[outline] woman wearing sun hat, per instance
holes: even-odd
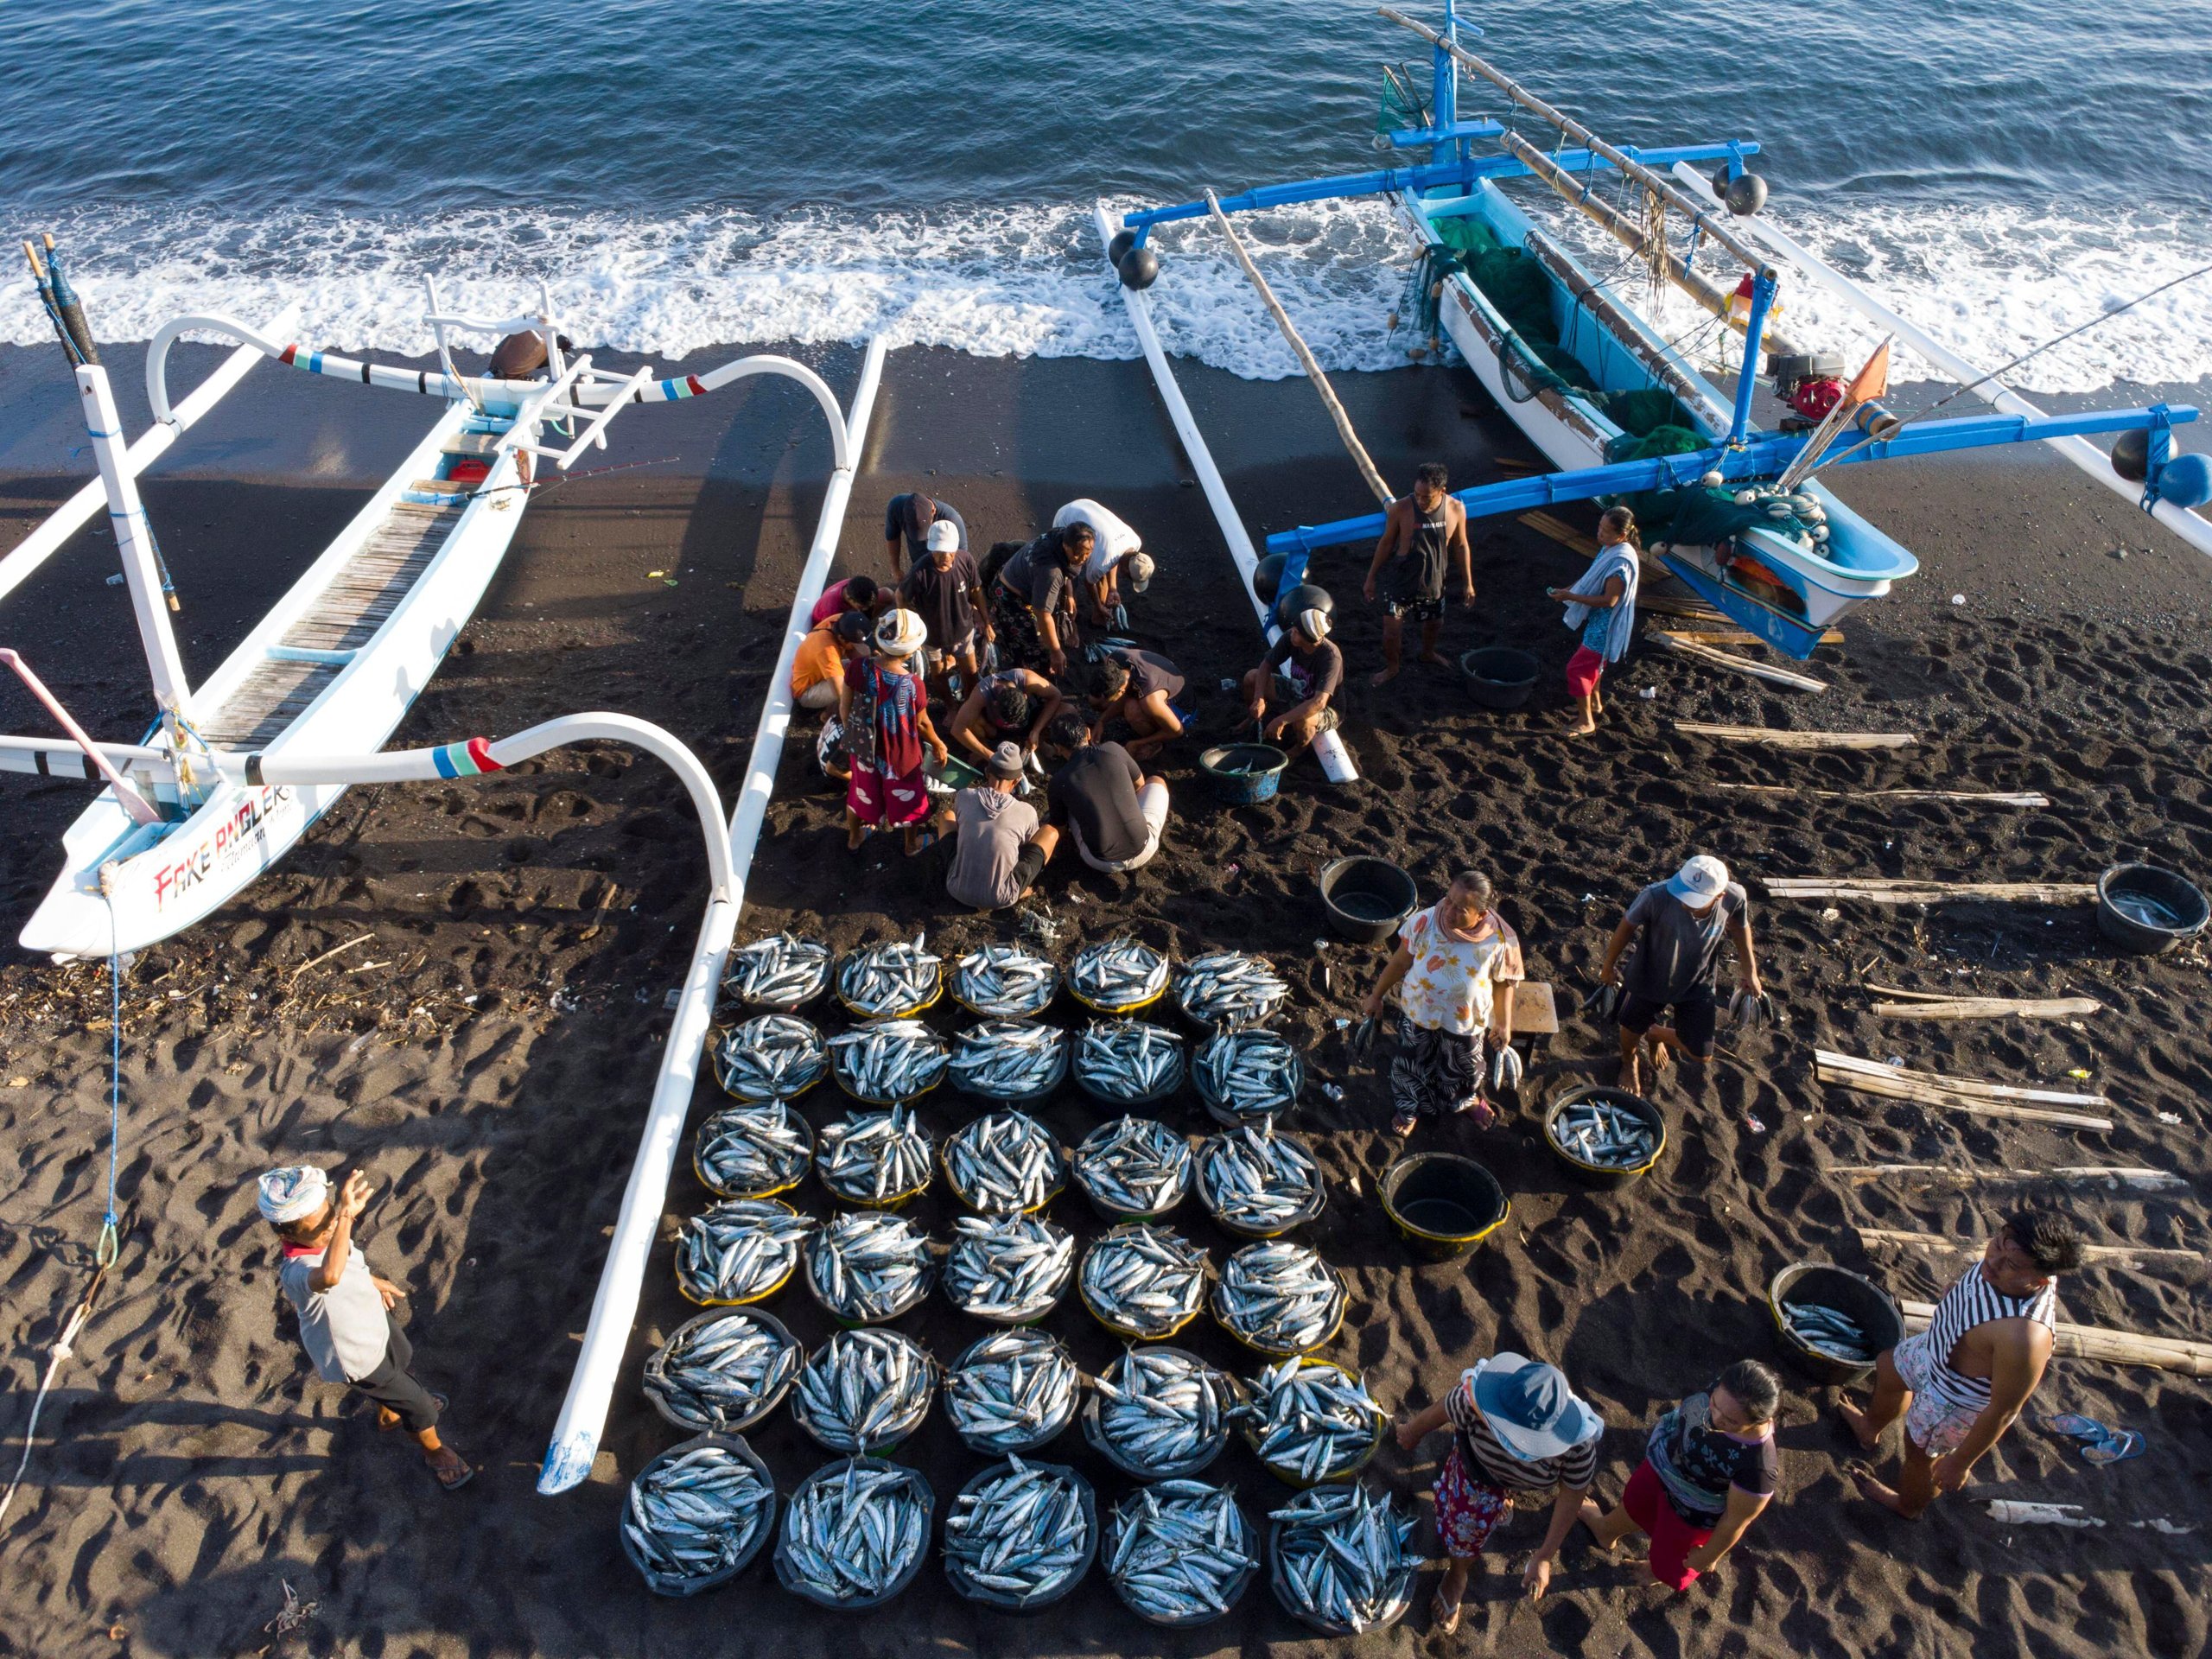
[[[931,808],[925,775],[925,746],[941,767],[949,756],[929,717],[923,683],[912,664],[927,642],[927,629],[917,613],[899,607],[886,613],[876,626],[874,656],[861,660],[844,680],[840,708],[850,769],[847,805],[848,849],[856,851],[872,828],[901,828],[906,852],[911,856],[936,837],[921,830]]]

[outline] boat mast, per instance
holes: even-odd
[[[74,372],[120,556],[156,696],[174,743],[184,741],[177,725],[192,720],[190,690],[162,596],[163,589],[151,534],[137,488],[111,386],[104,367],[80,364]]]

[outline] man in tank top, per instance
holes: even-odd
[[[2082,1243],[2069,1221],[2045,1211],[2024,1208],[2008,1217],[1989,1242],[1982,1258],[1946,1292],[1926,1329],[1878,1356],[1874,1398],[1865,1408],[1844,1399],[1838,1410],[1866,1452],[1875,1452],[1883,1430],[1902,1415],[1907,1433],[1899,1486],[1893,1489],[1866,1471],[1854,1475],[1861,1494],[1909,1518],[1916,1516],[1940,1494],[1957,1490],[2018,1416],[2041,1380],[2055,1344],[2056,1275],[2080,1266]]]
[[[1391,504],[1363,592],[1371,603],[1379,598],[1385,609],[1383,643],[1385,666],[1371,676],[1371,684],[1384,685],[1401,672],[1403,624],[1410,618],[1421,625],[1421,661],[1446,666],[1437,647],[1444,610],[1446,565],[1456,565],[1462,602],[1472,604],[1474,590],[1465,507],[1448,494],[1446,468],[1433,461],[1419,467],[1412,493]]]

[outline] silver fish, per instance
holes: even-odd
[[[889,1111],[859,1111],[822,1128],[816,1167],[824,1186],[838,1198],[856,1204],[884,1204],[925,1188],[931,1176],[934,1142],[907,1107],[893,1107]]]
[[[818,996],[829,983],[831,952],[825,943],[779,933],[733,949],[727,959],[722,989],[740,1003],[786,1010],[794,1009]]]
[[[1295,1356],[1262,1371],[1249,1385],[1253,1411],[1246,1428],[1258,1458],[1277,1474],[1306,1485],[1341,1478],[1356,1471],[1374,1451],[1385,1417],[1357,1375],[1320,1361]]]
[[[1270,1121],[1256,1126],[1246,1125],[1211,1138],[1199,1148],[1197,1185],[1207,1211],[1232,1229],[1249,1232],[1269,1232],[1287,1228],[1308,1213],[1322,1188],[1322,1175],[1313,1155],[1298,1137],[1274,1133]]]
[[[766,1014],[734,1027],[724,1034],[715,1050],[715,1063],[722,1088],[739,1100],[755,1103],[792,1099],[821,1078],[828,1065],[827,1050],[820,1033],[809,1021],[789,1014]]]
[[[1306,1622],[1332,1634],[1357,1634],[1391,1624],[1407,1611],[1420,1559],[1408,1548],[1416,1518],[1388,1493],[1372,1492],[1358,1483],[1317,1487],[1270,1516],[1274,1524],[1272,1555],[1274,1582],[1285,1605]]]
[[[1658,1136],[1645,1119],[1627,1108],[1602,1099],[1587,1099],[1567,1105],[1551,1116],[1547,1131],[1553,1143],[1585,1164],[1604,1168],[1634,1169],[1648,1164],[1658,1151]]]
[[[795,1491],[785,1511],[778,1557],[779,1573],[788,1586],[831,1607],[873,1602],[910,1577],[927,1551],[933,1501],[919,1471],[874,1459],[852,1459],[817,1471]]]
[[[931,1004],[939,992],[942,960],[927,950],[924,936],[909,942],[891,941],[849,954],[839,965],[836,982],[839,995],[852,1011],[866,1020],[906,1016]]]
[[[1217,952],[1198,957],[1183,964],[1175,976],[1176,1000],[1186,1014],[1202,1023],[1229,1027],[1258,1024],[1270,1017],[1288,996],[1290,988],[1267,959],[1238,952]]]
[[[1129,938],[1122,938],[1084,947],[1074,958],[1067,973],[1071,991],[1087,1005],[1109,1013],[1131,1008],[1156,998],[1166,987],[1169,964],[1161,954]]]
[[[987,1454],[1028,1451],[1057,1435],[1074,1415],[1078,1401],[1079,1374],[1072,1357],[1058,1338],[1031,1327],[1002,1332],[983,1338],[963,1351],[945,1379],[943,1391],[946,1413],[958,1435],[971,1450]]]
[[[933,1264],[926,1236],[902,1217],[877,1211],[843,1213],[823,1227],[808,1246],[807,1267],[810,1286],[827,1309],[841,1319],[861,1324],[878,1323],[898,1317],[924,1299],[931,1281]]]
[[[1327,1340],[1341,1319],[1348,1294],[1342,1281],[1313,1249],[1303,1245],[1275,1241],[1249,1245],[1230,1256],[1211,1298],[1216,1316],[1235,1336],[1262,1351],[1284,1355],[1307,1351]]]
[[[1026,1465],[1016,1456],[980,1475],[956,1500],[947,1519],[944,1545],[946,1573],[957,1590],[975,1599],[1033,1605],[1065,1593],[1084,1569],[1091,1545],[1092,1520],[1085,1484],[1073,1471],[1057,1465]]]
[[[906,1439],[925,1419],[936,1389],[935,1365],[927,1352],[904,1334],[880,1330],[842,1330],[834,1333],[806,1362],[792,1396],[792,1414],[807,1433],[829,1451],[863,1454]]]
[[[1244,1590],[1258,1561],[1252,1531],[1229,1489],[1179,1478],[1136,1489],[1116,1505],[1107,1527],[1104,1550],[1109,1582],[1126,1605],[1153,1623],[1173,1626],[1199,1624],[1227,1612]]]
[[[812,1141],[804,1120],[795,1116],[784,1102],[728,1108],[709,1117],[699,1128],[695,1142],[694,1167],[702,1182],[718,1195],[728,1198],[760,1197],[790,1187],[803,1178],[812,1163]]]
[[[1783,1319],[1790,1332],[1807,1346],[1828,1357],[1845,1363],[1870,1364],[1875,1357],[1875,1344],[1859,1323],[1838,1310],[1819,1304],[1801,1301],[1783,1303]]]
[[[1109,1209],[1131,1215],[1155,1215],[1174,1208],[1187,1193],[1192,1174],[1192,1160],[1188,1141],[1154,1119],[1129,1116],[1101,1125],[1084,1138],[1071,1159],[1075,1177],[1091,1198]]]
[[[759,1468],[728,1447],[711,1444],[667,1454],[650,1464],[632,1483],[621,1523],[624,1535],[647,1574],[677,1582],[707,1578],[727,1571],[749,1556],[773,1502],[773,1489]]]
[[[1142,1337],[1162,1337],[1182,1326],[1200,1307],[1205,1290],[1205,1252],[1167,1229],[1142,1225],[1119,1226],[1093,1243],[1083,1260],[1079,1285],[1084,1300],[1096,1315],[1116,1331]]]
[[[994,944],[968,954],[957,965],[951,990],[957,1000],[978,1014],[1007,1019],[1031,1018],[1041,1013],[1052,1001],[1058,987],[1058,970],[1052,963],[1013,946]]]
[[[731,1199],[716,1204],[683,1223],[675,1252],[679,1283],[691,1300],[703,1303],[740,1303],[764,1297],[786,1279],[797,1263],[800,1243],[816,1226],[812,1219],[798,1214],[790,1205],[772,1199]]]
[[[1058,1143],[1039,1122],[1020,1111],[1007,1110],[982,1115],[958,1131],[947,1144],[944,1160],[954,1194],[969,1208],[992,1214],[1016,1213],[1040,1207],[1065,1185],[1065,1162]]]
[[[950,1300],[965,1313],[1000,1322],[1015,1322],[1039,1317],[1056,1303],[1066,1287],[1074,1267],[1074,1242],[1068,1231],[1033,1215],[989,1218],[962,1217],[954,1222],[956,1237],[944,1268],[944,1287]]]
[[[748,1313],[734,1313],[696,1320],[678,1331],[648,1363],[643,1386],[664,1413],[687,1427],[703,1431],[729,1432],[750,1420],[779,1397],[797,1373],[802,1357],[798,1344],[785,1333]]]
[[[994,1019],[968,1028],[957,1034],[949,1071],[954,1086],[966,1093],[993,1100],[1025,1100],[1043,1096],[1058,1084],[1066,1075],[1070,1043],[1065,1031],[1026,1020]]]
[[[1255,1027],[1224,1031],[1207,1041],[1200,1050],[1192,1071],[1198,1090],[1209,1105],[1232,1120],[1251,1120],[1272,1116],[1291,1107],[1302,1088],[1306,1074],[1303,1061],[1287,1039],[1273,1031]]]
[[[1077,1042],[1073,1065],[1078,1080],[1096,1092],[1115,1100],[1134,1103],[1149,1100],[1174,1087],[1183,1076],[1184,1055],[1181,1039],[1160,1027],[1135,1019],[1095,1022],[1083,1032]]]
[[[831,1067],[837,1082],[847,1092],[870,1104],[885,1105],[910,1101],[926,1092],[941,1079],[949,1064],[950,1052],[943,1039],[918,1020],[893,1019],[867,1025],[829,1039]]]
[[[1094,1382],[1097,1404],[1085,1427],[1100,1451],[1128,1471],[1145,1479],[1194,1473],[1217,1457],[1226,1442],[1230,1419],[1240,1412],[1230,1378],[1192,1356],[1166,1347],[1128,1349]]]

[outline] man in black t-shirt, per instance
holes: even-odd
[[[1302,611],[1269,650],[1261,664],[1243,676],[1243,690],[1252,719],[1262,722],[1262,737],[1295,758],[1321,733],[1336,728],[1340,720],[1332,701],[1343,679],[1344,665],[1341,650],[1328,638],[1332,626],[1326,614],[1316,608]],[[1271,720],[1266,719],[1269,696],[1287,705]]]
[[[884,532],[887,556],[894,582],[901,579],[907,566],[924,561],[927,552],[927,539],[931,525],[940,518],[950,521],[958,531],[957,548],[969,550],[969,532],[961,514],[949,504],[918,492],[893,496],[887,505]]]
[[[1055,677],[1066,674],[1068,651],[1077,644],[1076,602],[1079,574],[1095,545],[1096,535],[1089,524],[1077,521],[1036,537],[1005,559],[990,583],[989,596],[1001,641],[1001,658],[1032,666],[1043,665]]]
[[[956,526],[941,518],[929,528],[926,556],[911,566],[899,588],[899,602],[922,617],[929,633],[928,668],[939,690],[950,696],[950,674],[956,666],[961,671],[963,689],[973,686],[980,674],[980,646],[995,639],[973,556],[961,548]]]
[[[1185,690],[1185,677],[1173,663],[1160,653],[1132,646],[1108,650],[1094,671],[1089,700],[1095,712],[1092,728],[1095,740],[1120,739],[1119,726],[1129,734],[1125,746],[1134,760],[1146,760],[1185,728],[1171,700]]]
[[[1089,867],[1107,873],[1134,871],[1149,861],[1157,853],[1168,813],[1169,794],[1164,779],[1146,777],[1126,750],[1116,743],[1092,743],[1084,717],[1071,709],[1058,715],[1046,732],[1048,747],[1069,757],[1052,778],[1047,792],[1052,823],[1072,831],[1077,855]]]

